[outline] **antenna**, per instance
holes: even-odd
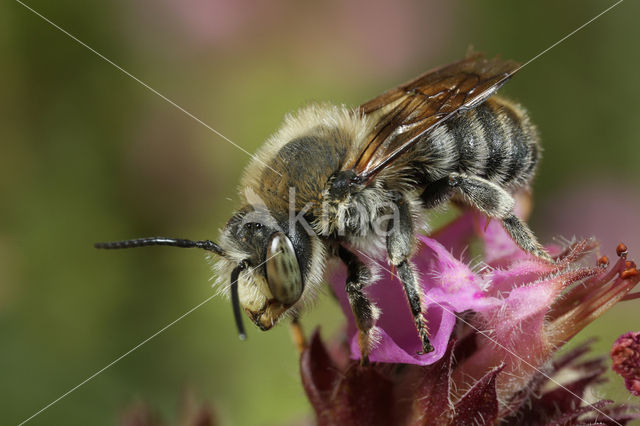
[[[112,242],[103,242],[95,243],[93,247],[100,249],[119,249],[158,245],[161,246],[171,246],[183,248],[199,248],[213,252],[224,257],[224,251],[215,242],[208,240],[196,241],[185,239],[180,239],[161,237],[150,237],[148,238],[144,238]]]

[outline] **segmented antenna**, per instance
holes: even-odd
[[[196,241],[184,239],[179,239],[160,237],[144,238],[111,242],[100,242],[94,244],[95,248],[102,249],[122,249],[157,245],[162,246],[171,246],[183,248],[200,248],[224,256],[224,251],[215,242],[208,240]],[[246,335],[242,320],[242,314],[239,300],[238,289],[238,281],[239,273],[246,268],[246,264],[243,262],[234,269],[231,274],[231,297],[233,312],[240,340],[246,340]]]
[[[95,248],[102,249],[119,249],[158,245],[163,246],[171,246],[183,248],[199,248],[213,252],[219,255],[224,255],[223,251],[217,244],[210,240],[194,241],[186,239],[178,239],[162,237],[150,237],[148,238],[144,238],[112,242],[100,242],[94,244]]]

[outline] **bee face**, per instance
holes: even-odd
[[[305,261],[310,244],[305,233],[291,232],[269,213],[252,207],[244,207],[230,219],[221,236],[220,245],[228,255],[217,260],[215,267],[221,280],[226,280],[238,265],[245,265],[239,274],[237,284],[239,304],[253,322],[262,330],[267,330],[274,326],[282,316],[300,300],[304,289],[305,273],[307,269]]]

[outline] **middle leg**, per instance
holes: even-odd
[[[430,342],[428,329],[422,306],[422,291],[414,268],[409,259],[415,242],[414,225],[409,203],[401,194],[397,194],[395,201],[396,210],[397,214],[392,217],[388,223],[386,240],[388,256],[391,263],[396,269],[399,277],[403,285],[420,339],[422,346],[421,354],[428,353],[434,350]]]

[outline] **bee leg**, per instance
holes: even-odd
[[[516,244],[524,250],[541,259],[551,262],[553,261],[526,224],[516,217],[513,211],[515,202],[512,196],[505,190],[499,186],[482,178],[455,173],[449,176],[450,185],[460,190],[465,197],[467,202],[491,218],[501,219],[504,227]]]
[[[399,277],[403,285],[420,339],[422,346],[421,354],[432,352],[434,349],[430,342],[427,324],[422,307],[422,291],[414,268],[409,259],[415,239],[412,215],[408,204],[401,194],[397,194],[396,199],[397,216],[392,217],[388,223],[386,244],[389,260],[396,269]]]
[[[354,254],[349,251],[340,245],[338,255],[347,267],[348,273],[346,284],[346,290],[348,297],[359,333],[359,344],[361,352],[361,364],[366,366],[369,362],[368,355],[371,347],[372,339],[373,327],[379,315],[378,309],[371,303],[363,292],[363,288],[370,284],[372,280],[372,276],[368,267]]]
[[[503,226],[510,235],[516,244],[524,250],[548,262],[554,262],[548,253],[544,249],[528,226],[518,218],[515,214],[511,213],[511,214],[503,218],[502,219]]]
[[[302,328],[298,315],[294,315],[292,319],[290,327],[291,337],[299,353],[302,354],[308,345],[307,341]]]

